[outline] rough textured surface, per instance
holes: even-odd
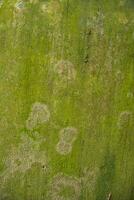
[[[134,200],[134,195],[134,73],[134,0],[128,0],[13,0],[0,0],[0,7],[0,200]]]

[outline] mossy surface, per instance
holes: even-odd
[[[134,5],[133,0],[19,0],[0,0],[0,139],[0,200],[133,200],[134,196],[134,77]]]

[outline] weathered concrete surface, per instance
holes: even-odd
[[[0,200],[134,200],[134,194],[134,74],[134,0],[128,0],[48,0],[23,0],[19,1],[13,0],[0,0],[0,7]]]

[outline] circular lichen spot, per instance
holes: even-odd
[[[59,135],[61,139],[67,143],[71,143],[75,141],[78,133],[77,129],[73,127],[65,127],[67,128],[63,128],[60,132]]]
[[[40,10],[43,16],[44,16],[49,20],[50,24],[50,25],[55,27],[56,24],[56,27],[59,23],[61,19],[62,13],[61,6],[59,0],[52,0],[50,1],[41,2],[40,5]]]
[[[81,185],[79,179],[75,178],[77,177],[73,177],[63,174],[64,173],[59,173],[55,176],[54,176],[52,181],[50,185],[49,196],[51,200],[78,200],[80,196],[81,190]]]
[[[120,83],[124,80],[124,76],[122,72],[123,71],[118,70],[115,75],[116,80],[119,84]]]
[[[15,10],[16,12],[20,12],[24,10],[25,9],[25,5],[24,1],[23,1],[20,0],[16,2],[15,6]]]
[[[76,71],[73,64],[69,61],[67,60],[60,60],[54,67],[54,71],[58,76],[60,79],[67,81],[71,81],[75,80],[76,76]]]
[[[118,125],[119,129],[127,128],[128,127],[131,125],[133,119],[133,115],[132,112],[128,111],[124,111],[120,113],[117,125]]]
[[[41,151],[39,145],[36,145],[36,142],[31,138],[25,134],[26,135],[22,135],[21,140],[21,141],[18,147],[14,147],[11,149],[9,154],[5,161],[6,169],[6,177],[4,178],[9,179],[7,178],[11,176],[9,175],[14,175],[16,172],[25,173],[32,168],[32,166],[36,163],[41,164],[39,165],[44,166],[43,168],[45,173],[47,173],[49,170],[49,160],[47,156],[45,151]]]
[[[28,130],[32,130],[38,125],[45,123],[49,120],[50,116],[50,113],[48,108],[47,105],[44,104],[39,102],[35,102],[37,103],[34,103],[32,107],[31,112],[26,122],[26,127]]]
[[[56,146],[56,150],[59,154],[64,155],[65,155],[69,154],[72,150],[72,145],[63,141],[60,141]]]
[[[59,141],[57,145],[56,146],[56,150],[59,154],[64,155],[65,155],[69,154],[72,150],[72,146],[77,137],[78,132],[76,128],[72,127],[68,127],[61,129],[61,131],[59,133],[60,140]]]

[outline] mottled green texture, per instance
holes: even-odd
[[[134,194],[134,0],[24,0],[20,1],[12,0],[2,0],[0,4],[0,200],[134,200]]]

